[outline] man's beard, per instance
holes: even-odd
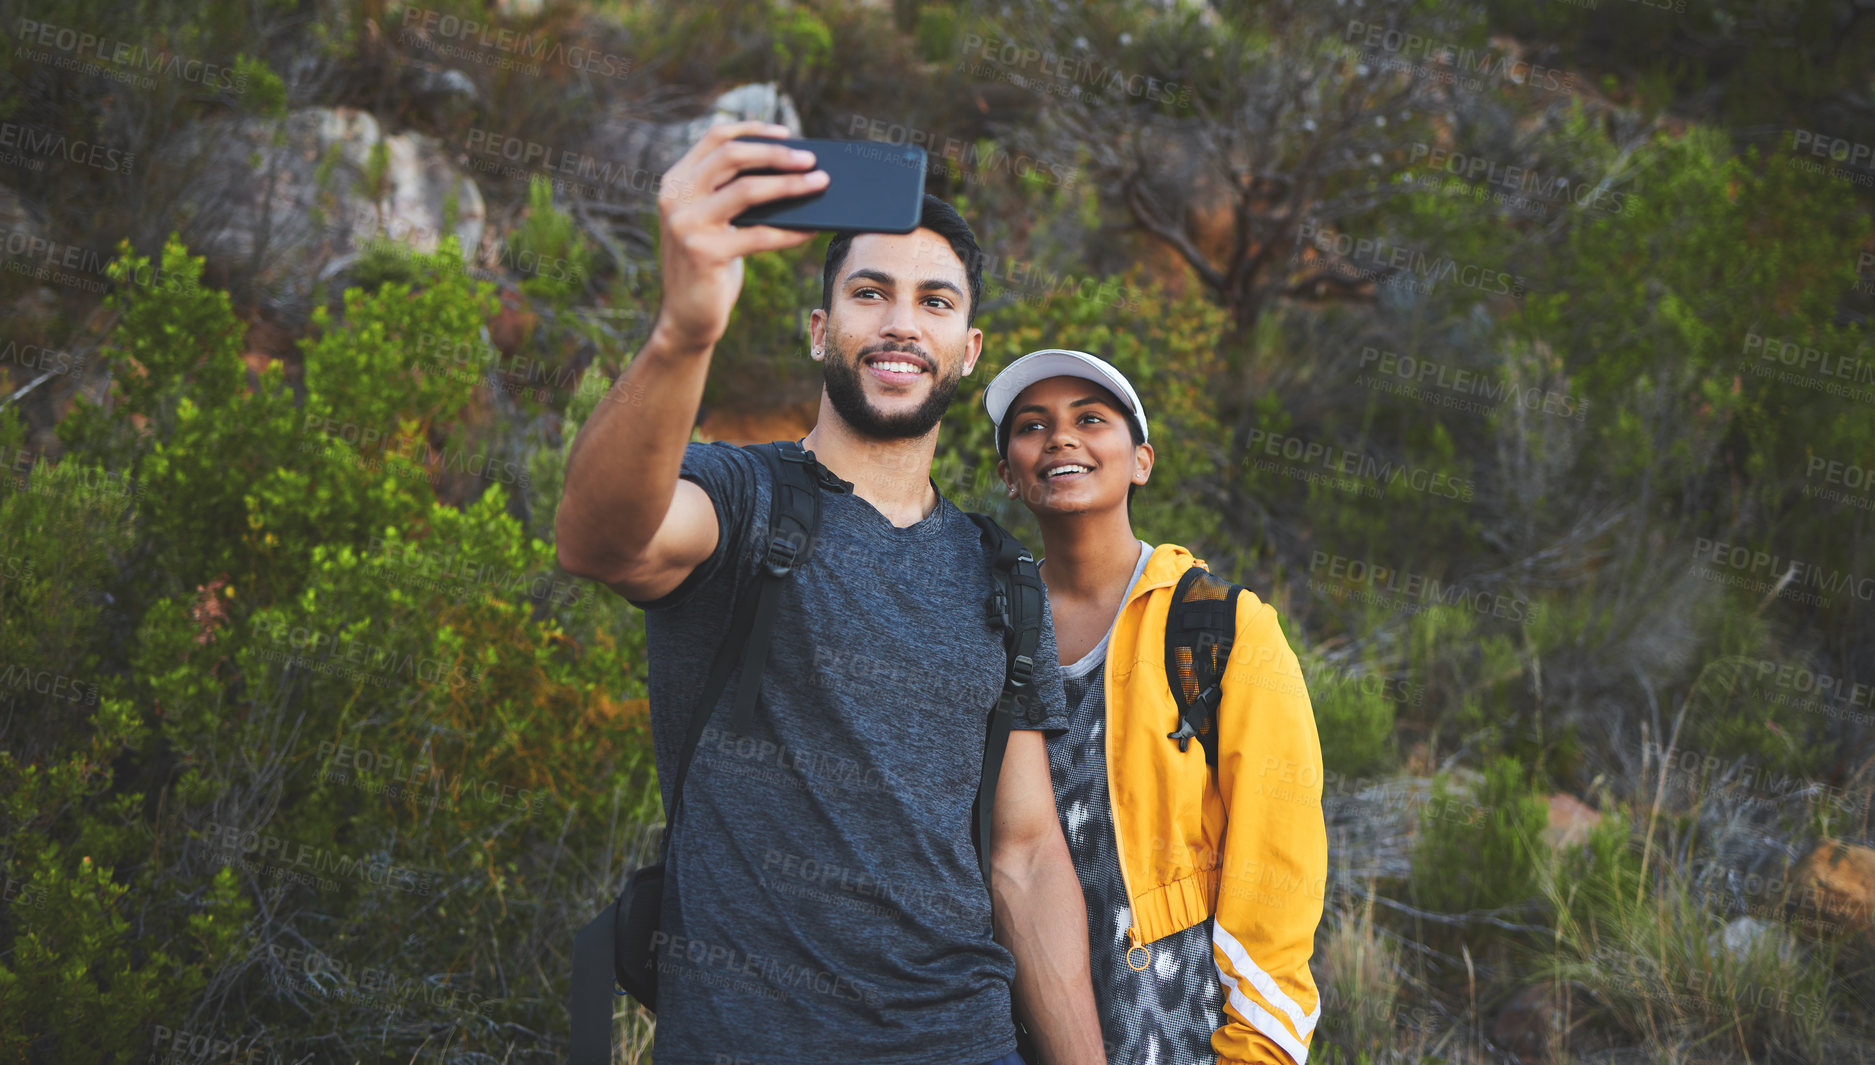
[[[881,352],[903,352],[930,356],[916,345],[905,343],[889,343],[861,351],[850,361],[832,350],[823,361],[823,378],[829,399],[839,416],[861,435],[878,440],[908,439],[923,436],[935,427],[953,399],[961,378],[961,364],[948,376],[938,377],[927,399],[914,410],[894,415],[882,414],[870,404],[863,390],[862,363],[865,356]]]

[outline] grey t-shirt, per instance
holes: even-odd
[[[823,491],[815,555],[786,580],[751,734],[732,734],[726,706],[711,719],[689,771],[672,845],[660,943],[659,1011],[654,1055],[659,1065],[952,1065],[993,1060],[1015,1048],[1009,1001],[1014,959],[992,939],[990,904],[970,836],[989,708],[1001,690],[1005,652],[984,611],[993,580],[976,526],[947,499],[923,522],[897,529],[871,504],[849,493]],[[681,470],[713,500],[721,532],[716,550],[675,591],[645,607],[654,744],[666,809],[687,723],[739,597],[750,593],[766,538],[771,482],[760,457],[727,445],[691,444]],[[1016,727],[1059,731],[1067,726],[1052,624],[1045,621],[1034,688]]]

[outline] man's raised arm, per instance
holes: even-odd
[[[714,126],[665,174],[658,191],[663,300],[648,340],[579,431],[569,456],[555,530],[557,562],[567,572],[599,580],[630,599],[654,599],[670,592],[714,549],[719,534],[713,504],[696,484],[679,480],[681,463],[701,397],[713,348],[724,332],[742,283],[744,255],[802,245],[816,234],[761,226],[735,228],[729,221],[754,204],[815,192],[827,184],[824,171],[811,170],[813,155],[782,146],[734,141],[737,136],[787,137],[790,131],[770,124],[745,122]],[[758,167],[795,172],[737,178],[738,172]],[[636,404],[618,401],[627,396],[643,398]]]

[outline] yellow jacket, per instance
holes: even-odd
[[[1323,776],[1319,737],[1299,665],[1277,622],[1275,610],[1246,589],[1237,599],[1236,630],[1218,711],[1218,765],[1214,775],[1198,742],[1183,752],[1167,734],[1178,728],[1178,713],[1165,673],[1165,627],[1175,584],[1191,565],[1205,566],[1181,546],[1158,545],[1123,605],[1111,635],[1105,672],[1107,765],[1119,859],[1132,909],[1128,963],[1137,969],[1149,964],[1150,943],[1215,916],[1212,953],[1224,988],[1227,1021],[1211,1038],[1220,1063],[1304,1064],[1321,1008],[1309,964],[1326,888],[1327,846],[1321,799]]]

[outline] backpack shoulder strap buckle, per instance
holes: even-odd
[[[790,573],[800,552],[798,543],[785,534],[777,534],[770,542],[765,562],[766,573],[776,578],[784,578]]]
[[[1033,680],[1034,674],[1034,663],[1032,657],[1027,654],[1017,654],[1011,658],[1008,673],[1010,687],[1019,689],[1028,687]]]

